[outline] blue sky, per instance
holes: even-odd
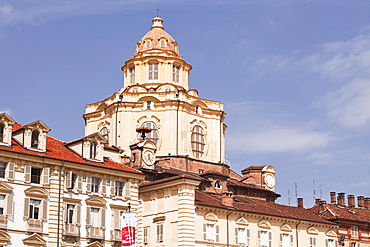
[[[40,119],[52,129],[50,135],[67,142],[82,137],[84,133],[84,123],[82,117],[85,105],[107,98],[124,85],[120,68],[128,58],[134,55],[135,44],[149,29],[158,5],[165,29],[177,40],[184,59],[193,66],[190,79],[190,87],[198,89],[200,97],[223,102],[227,113],[227,157],[233,169],[238,171],[252,164],[273,164],[277,170],[277,192],[283,195],[277,202],[289,204],[288,189],[291,196],[290,204],[295,205],[295,182],[298,189],[298,197],[305,197],[305,207],[313,204],[314,178],[316,196],[328,200],[330,191],[344,192],[348,194],[370,196],[370,5],[368,0],[297,0],[161,1],[113,0],[66,1],[0,0],[0,74],[1,86],[0,111],[6,111],[18,122],[24,124]]]

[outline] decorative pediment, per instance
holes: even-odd
[[[26,196],[31,197],[40,198],[44,198],[48,197],[48,193],[45,189],[37,187],[31,187],[27,189],[24,192]]]
[[[40,236],[39,234],[35,233],[26,238],[22,240],[24,244],[32,246],[42,246],[46,245],[47,241]]]
[[[190,95],[193,96],[198,97],[198,91],[195,89],[190,89],[186,92]]]
[[[68,197],[63,197],[63,202],[77,204],[81,202],[81,199],[70,198]]]
[[[310,227],[307,229],[307,233],[310,234],[314,235],[318,235],[319,231],[314,227]]]
[[[93,242],[87,245],[86,247],[104,247],[104,245],[97,241],[96,241],[94,242]]]
[[[236,220],[236,224],[241,225],[247,226],[249,223],[244,217],[241,217]]]
[[[165,83],[163,84],[162,84],[158,86],[156,91],[159,92],[163,92],[167,89],[170,88],[171,91],[175,91],[175,92],[179,91],[177,89],[177,87],[170,83]]]
[[[40,130],[45,133],[49,132],[51,129],[41,121],[39,120],[36,121],[31,123],[24,126],[24,129],[35,129]]]
[[[0,230],[0,244],[7,245],[8,242],[10,241],[11,237],[8,233],[2,230]]]
[[[195,106],[200,106],[204,108],[208,108],[208,106],[203,102],[199,100],[196,100],[191,103],[191,104]]]
[[[332,229],[331,229],[326,232],[326,236],[331,237],[337,238],[335,237],[337,237],[337,233]]]
[[[209,221],[213,221],[217,222],[218,220],[218,218],[216,214],[209,212],[211,213],[206,213],[208,214],[204,215],[204,219]]]
[[[11,192],[14,188],[6,183],[2,181],[0,181],[0,192],[3,193],[7,193],[7,194]]]
[[[5,122],[10,125],[14,125],[15,123],[15,121],[6,113],[4,112],[0,114],[0,122]]]
[[[291,232],[292,230],[291,226],[286,223],[282,225],[281,224],[280,230],[282,231]]]
[[[97,111],[101,111],[108,107],[109,106],[105,103],[101,103],[96,110]]]
[[[83,139],[89,141],[94,141],[102,143],[106,143],[107,141],[100,133],[96,132],[94,133],[93,133],[81,139]]]
[[[104,199],[99,197],[91,197],[87,199],[86,200],[86,204],[91,206],[104,207],[104,205],[108,202]]]
[[[156,98],[152,96],[146,96],[141,98],[137,101],[140,102],[144,102],[149,101],[154,102],[158,102],[160,101]]]
[[[270,229],[271,229],[271,225],[270,222],[269,222],[266,220],[261,220],[260,222],[259,220],[258,226],[259,228]]]
[[[144,143],[143,148],[146,149],[156,150],[156,146],[154,142],[149,140],[146,140]]]

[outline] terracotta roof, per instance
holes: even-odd
[[[328,203],[327,202],[324,206],[323,204],[324,210],[320,210],[320,205],[314,205],[314,206],[310,208],[310,210],[321,215],[325,219],[334,221],[337,220],[346,220],[353,221],[370,223],[370,209],[360,208],[345,206],[340,206],[336,204]]]
[[[200,176],[196,176],[189,173],[184,173],[176,176],[170,177],[169,177],[153,181],[142,181],[139,185],[140,187],[144,187],[148,186],[162,183],[176,180],[184,178],[201,181],[202,180],[198,177]]]
[[[268,215],[278,217],[301,220],[316,222],[335,225],[335,224],[319,216],[310,210],[303,208],[296,207],[279,204],[272,202],[261,201],[259,200],[240,197],[235,197],[234,199],[233,210],[264,215]],[[196,191],[195,196],[195,204],[204,206],[221,208],[226,209],[230,209],[230,207],[224,206],[220,195],[211,194],[203,191]]]
[[[242,172],[252,170],[261,170],[268,165],[263,165],[255,166],[257,165],[253,166],[250,166],[242,170]]]
[[[66,143],[49,136],[46,136],[46,152],[39,152],[26,149],[19,143],[13,139],[11,147],[5,146],[0,146],[0,150],[18,153],[35,156],[67,161],[72,162],[89,165],[93,166],[119,170],[134,173],[142,174],[143,173],[126,165],[112,161],[108,159],[104,159],[104,162],[97,162],[89,161],[84,159],[72,150],[65,146]],[[13,131],[21,129],[22,125],[16,123],[13,127]]]

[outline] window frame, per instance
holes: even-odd
[[[31,219],[40,220],[41,218],[41,208],[42,200],[38,199],[34,199],[30,198],[29,203],[29,211],[28,218]],[[39,205],[35,205],[36,201],[38,204]],[[36,209],[38,210],[35,210]]]
[[[129,66],[130,79],[130,83],[133,84],[135,83],[135,66],[131,66],[130,68]]]
[[[157,125],[152,121],[147,121],[141,124],[142,129],[143,128],[146,128],[151,129],[151,132],[146,135],[145,140],[151,141],[156,145],[158,144],[159,140],[159,131]],[[141,139],[140,134],[138,134],[138,139]]]
[[[173,79],[172,77],[173,81],[173,82],[178,83],[180,82],[180,73],[181,67],[179,65],[175,64],[174,63],[172,69]]]
[[[203,129],[200,125],[196,125],[192,128],[191,135],[191,144],[193,156],[198,159],[202,158],[204,155],[205,148],[206,144],[206,140],[205,135]]]
[[[0,124],[0,142],[4,142],[5,130],[5,124],[1,123]]]
[[[97,143],[94,141],[93,140],[90,144],[90,159],[96,159],[97,155]]]
[[[154,81],[158,80],[159,76],[159,63],[157,62],[151,62],[149,63],[148,64],[148,77],[149,81]]]
[[[156,243],[163,243],[164,231],[164,223],[162,222],[158,223],[156,225]]]

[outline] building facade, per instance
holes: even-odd
[[[333,222],[339,225],[338,232],[338,238],[339,246],[354,247],[370,247],[370,197],[357,196],[357,207],[354,195],[348,195],[348,201],[346,205],[345,200],[345,193],[342,193],[330,192],[330,203],[319,199],[316,200],[316,205],[310,208],[313,211],[325,219]]]
[[[294,246],[307,247],[334,247],[337,243],[336,224],[320,217],[311,211],[303,208],[280,205],[274,202],[280,195],[275,192],[275,170],[273,166],[252,166],[243,170],[240,175],[233,171],[225,161],[224,148],[225,114],[221,103],[200,98],[197,91],[188,87],[189,73],[192,67],[181,58],[177,42],[163,29],[163,19],[156,17],[152,20],[151,30],[137,43],[135,56],[129,58],[122,67],[124,74],[124,85],[122,89],[106,99],[87,106],[84,114],[86,135],[97,132],[109,139],[109,144],[122,150],[122,159],[130,166],[143,172],[146,177],[139,187],[138,228],[137,236],[138,246],[211,246],[290,247]]]
[[[50,247],[63,246],[88,246],[92,247],[111,246],[120,246],[121,235],[120,214],[129,210],[138,211],[138,184],[144,177],[141,172],[121,163],[119,159],[120,153],[119,149],[105,146],[106,141],[98,132],[69,143],[63,142],[47,135],[50,130],[43,122],[38,121],[25,125],[18,124],[5,113],[1,113],[0,118],[0,130],[1,134],[0,145],[0,246],[10,246],[14,247],[29,246],[46,246]]]

